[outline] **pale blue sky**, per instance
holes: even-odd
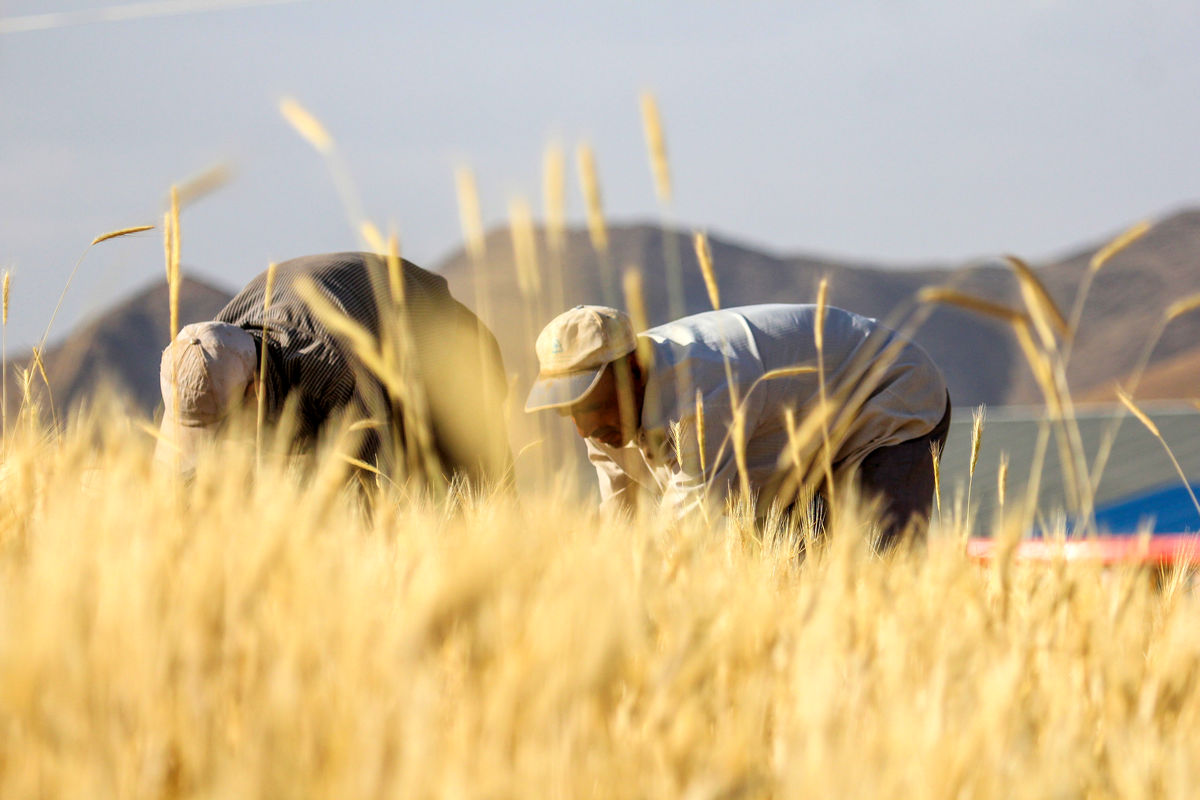
[[[1005,250],[1043,258],[1115,231],[1133,220],[1200,202],[1200,47],[1200,7],[1192,0],[1153,0],[1136,4],[1103,0],[880,0],[857,2],[400,3],[383,0],[308,0],[302,2],[0,34],[0,265],[15,272],[10,344],[35,341],[76,258],[93,236],[113,228],[158,221],[168,187],[223,159],[235,163],[237,180],[184,214],[183,260],[200,276],[234,289],[272,260],[357,246],[323,162],[277,115],[278,97],[291,93],[320,117],[336,138],[371,218],[399,229],[407,257],[431,265],[457,247],[460,236],[451,170],[460,160],[475,166],[488,221],[501,221],[511,196],[525,194],[540,208],[542,150],[552,137],[570,147],[587,138],[596,148],[608,214],[617,221],[657,216],[636,97],[646,87],[659,95],[675,179],[674,219],[773,250],[867,258],[887,264],[954,260]],[[51,338],[59,338],[80,318],[163,273],[158,232],[102,244],[88,256]],[[0,18],[102,8],[93,0],[0,1]],[[582,207],[571,179],[571,216]]]

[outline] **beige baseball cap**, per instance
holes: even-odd
[[[602,306],[579,305],[557,316],[539,334],[535,347],[540,369],[525,404],[525,412],[570,406],[584,397],[595,386],[605,365],[635,351],[636,338],[630,317],[618,309]]]
[[[186,325],[163,352],[160,367],[160,387],[165,409],[155,456],[155,461],[166,464],[176,464],[185,471],[193,469],[200,450],[214,440],[217,429],[242,399],[255,374],[257,355],[253,338],[242,328],[223,322],[211,321]]]

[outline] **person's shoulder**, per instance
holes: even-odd
[[[362,276],[375,275],[385,278],[388,270],[388,257],[385,255],[361,251],[339,252],[307,255],[280,262],[277,266],[277,271],[280,276],[298,277],[304,274],[319,279],[358,279]],[[444,277],[405,259],[401,259],[401,270],[404,278],[406,293],[450,297],[448,283]]]
[[[359,252],[334,252],[328,253],[311,254],[290,258],[278,263],[276,269],[280,272],[316,272],[333,269],[344,268],[362,268],[365,264],[367,254]]]
[[[405,276],[407,282],[412,283],[426,290],[440,295],[451,296],[447,279],[442,275],[419,266],[407,260],[401,260]]]

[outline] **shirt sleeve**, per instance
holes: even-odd
[[[691,414],[673,423],[666,442],[673,463],[669,481],[663,491],[662,504],[675,518],[682,518],[697,512],[707,513],[721,510],[732,486],[737,484],[737,467],[734,452],[728,440],[728,425],[711,417],[705,420],[703,443],[698,437],[697,416]]]
[[[601,513],[631,516],[636,513],[640,504],[652,501],[649,490],[631,474],[633,467],[629,462],[629,448],[616,449],[607,447],[589,438],[585,440],[589,460],[596,470],[601,501],[600,506]]]
[[[678,519],[702,510],[710,516],[721,513],[728,497],[739,485],[737,452],[733,427],[734,409],[728,386],[722,373],[721,380],[713,380],[698,409],[694,401],[686,404],[676,400],[673,415],[676,419],[668,424],[666,450],[673,463],[670,479],[663,491],[663,505]],[[761,417],[761,395],[756,392],[752,397],[742,399],[739,408],[744,417],[743,437],[746,443],[751,439]]]

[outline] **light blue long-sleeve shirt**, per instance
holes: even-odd
[[[653,350],[653,363],[645,370],[645,390],[639,434],[635,442],[617,449],[588,438],[588,454],[599,476],[602,507],[619,508],[631,505],[635,495],[645,493],[679,516],[706,504],[718,507],[740,483],[736,441],[743,442],[745,480],[756,499],[757,514],[765,514],[798,464],[824,463],[817,344],[814,335],[817,306],[772,304],[705,312],[651,329],[640,335]],[[947,392],[943,376],[924,351],[873,320],[833,307],[825,308],[823,354],[832,465],[838,480],[873,450],[923,436],[935,427],[946,410]],[[697,393],[703,414],[703,441],[697,434]],[[736,407],[744,415],[740,433],[734,425]],[[763,377],[775,370],[796,370],[780,377]],[[789,437],[788,410],[794,434]]]

